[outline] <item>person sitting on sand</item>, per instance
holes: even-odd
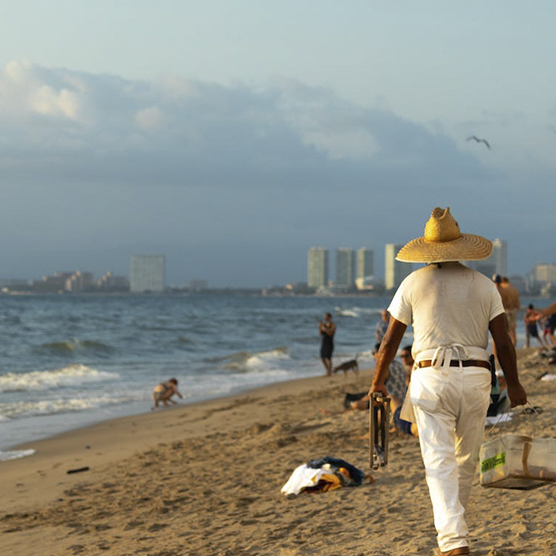
[[[153,409],[158,407],[161,401],[167,407],[169,403],[176,404],[177,402],[171,399],[174,394],[178,395],[180,399],[184,399],[182,395],[179,391],[177,387],[178,383],[177,379],[172,378],[167,381],[159,384],[154,388],[152,397],[154,402],[154,405]]]
[[[404,434],[411,435],[418,437],[418,429],[416,424],[401,419],[400,414],[407,390],[409,382],[409,377],[408,373],[402,364],[398,360],[393,360],[389,367],[388,377],[386,383],[388,385],[390,401],[390,409],[393,423],[398,430]],[[347,394],[344,406],[349,410],[368,410],[370,401],[368,392],[360,395],[357,394],[353,395]],[[372,356],[376,357],[380,348],[380,343],[376,343]],[[411,357],[411,346],[407,346],[402,349],[402,355],[409,350],[409,357]]]

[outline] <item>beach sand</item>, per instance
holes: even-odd
[[[107,422],[22,446],[37,450],[34,456],[0,463],[0,555],[31,556],[98,555],[199,556],[313,556],[371,556],[434,555],[436,546],[432,515],[417,439],[395,433],[391,437],[389,466],[372,472],[375,482],[328,492],[286,497],[279,492],[296,466],[327,455],[344,459],[369,473],[367,433],[367,413],[358,411],[326,416],[321,409],[341,410],[344,393],[364,391],[370,384],[371,371],[363,371],[358,379],[352,375],[307,379],[273,385],[236,396]],[[528,492],[474,487],[468,511],[473,555],[552,555],[556,553],[555,486],[549,485]],[[538,349],[520,350],[520,373],[532,404],[544,408],[539,416],[516,411],[512,422],[503,426],[502,432],[517,432],[538,437],[556,437],[556,383],[535,380],[542,371],[556,369],[538,356]],[[89,466],[90,470],[70,475],[66,471]]]

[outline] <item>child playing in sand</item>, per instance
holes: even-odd
[[[162,401],[165,406],[169,406],[168,402],[175,404],[178,403],[170,398],[175,394],[178,395],[180,399],[184,399],[182,395],[179,391],[177,387],[178,383],[177,379],[172,378],[167,381],[163,383],[158,384],[154,389],[152,397],[154,402],[153,409],[157,408]]]

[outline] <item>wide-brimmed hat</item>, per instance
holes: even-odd
[[[436,207],[432,212],[431,216],[425,225],[424,236],[413,240],[408,243],[398,252],[396,259],[403,262],[417,262],[428,263],[473,260],[482,260],[488,258],[492,250],[492,242],[482,236],[469,234],[462,234],[458,224],[451,214],[449,207],[445,209]]]

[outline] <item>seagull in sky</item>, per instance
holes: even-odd
[[[491,149],[491,147],[487,140],[480,138],[474,135],[472,135],[465,140],[468,141],[472,140],[478,143],[483,143],[488,147],[486,148]]]

